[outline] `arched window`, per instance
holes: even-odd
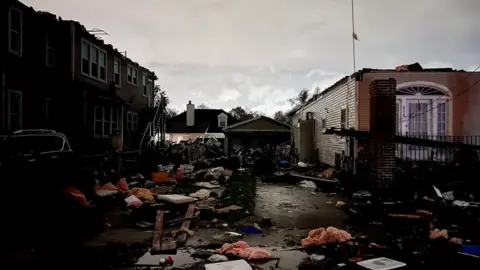
[[[448,129],[448,118],[450,91],[442,85],[429,82],[409,82],[397,86],[396,98],[397,128],[397,133],[414,135],[424,135],[443,136],[447,135]]]

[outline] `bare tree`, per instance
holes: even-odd
[[[171,108],[167,108],[166,111],[167,119],[169,119],[176,116],[177,114],[178,116],[179,111],[175,109]]]
[[[210,106],[204,103],[203,103],[199,105],[195,108],[200,109],[210,109]]]
[[[240,121],[243,121],[251,119],[259,116],[262,115],[261,113],[249,110],[250,109],[245,109],[239,106],[235,107],[236,108],[231,109],[229,113],[235,118]]]
[[[310,94],[308,89],[301,89],[296,96],[289,99],[288,98],[289,103],[293,106],[300,106],[305,105],[308,101],[310,97]]]
[[[162,90],[159,85],[155,85],[154,90],[154,101],[155,107],[159,106],[161,97],[163,96],[165,99],[166,104],[164,105],[167,106],[170,102],[170,100],[165,91],[166,90]]]
[[[285,112],[281,111],[276,111],[274,115],[274,119],[280,122],[287,123],[285,124],[289,124],[290,120],[288,116],[283,113]]]

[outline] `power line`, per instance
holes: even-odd
[[[429,112],[432,111],[440,106],[441,105],[438,105],[436,106],[417,114],[411,114],[410,112],[408,118],[400,122],[401,123],[402,123],[406,122],[415,117],[417,117],[424,114]],[[476,84],[480,83],[480,79],[478,80],[468,88],[460,92],[455,95],[450,99],[445,102],[441,103],[442,104],[446,104],[451,101],[452,101],[454,97],[457,97],[467,92],[473,88]],[[480,69],[480,64],[476,69],[470,72],[464,79],[465,80],[471,76],[475,72],[479,69]],[[460,82],[449,88],[451,90],[460,85]],[[432,101],[432,103],[442,98],[443,97],[438,97]]]

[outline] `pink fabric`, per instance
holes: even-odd
[[[353,237],[348,232],[332,227],[325,228],[321,227],[321,228],[310,231],[308,237],[302,240],[301,243],[302,247],[306,247],[324,244],[327,243],[332,243],[345,242],[351,239]]]
[[[121,178],[117,183],[116,186],[119,190],[123,191],[127,191],[129,190],[129,186],[125,178]]]
[[[184,172],[182,168],[177,168],[176,175],[176,179],[179,180],[183,180],[184,176]]]
[[[232,244],[224,244],[221,248],[216,250],[216,253],[221,254],[233,255],[247,260],[272,259],[272,255],[266,250],[259,248],[253,247],[249,247],[248,243],[243,241],[239,241]]]

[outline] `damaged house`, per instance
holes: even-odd
[[[290,141],[291,136],[291,127],[287,124],[280,122],[268,117],[262,116],[250,119],[234,124],[228,126],[223,130],[225,134],[225,153],[230,154],[234,146],[240,146],[248,149],[262,148],[267,145],[274,146]]]
[[[111,45],[107,44],[91,31],[77,21],[63,20],[52,13],[36,11],[18,1],[6,1],[1,3],[2,21],[0,25],[8,38],[8,42],[3,42],[1,52],[3,61],[0,66],[2,87],[0,91],[0,131],[6,133],[21,129],[51,129],[66,134],[75,152],[96,153],[105,151],[109,146],[109,137],[114,134],[120,134],[125,145],[131,145],[130,149],[138,149],[141,134],[148,119],[139,119],[140,113],[145,109],[153,106],[153,88],[156,77],[153,72],[126,57],[126,52],[119,52]]]
[[[205,138],[214,138],[223,143],[225,136],[223,130],[226,127],[237,122],[235,118],[225,111],[221,109],[197,109],[190,101],[186,106],[186,111],[183,112],[167,120],[166,131],[167,139],[174,142],[194,140],[200,137]]]
[[[480,134],[480,124],[476,119],[480,113],[480,72],[469,72],[447,68],[425,69],[418,64],[414,64],[393,69],[363,69],[338,81],[310,100],[306,105],[294,109],[288,113],[292,118],[292,132],[295,148],[301,161],[319,161],[330,166],[339,165],[342,155],[354,156],[356,146],[354,141],[337,135],[324,134],[326,130],[331,128],[344,129],[353,129],[361,131],[369,131],[371,123],[371,104],[370,85],[373,81],[393,78],[395,83],[389,86],[393,89],[388,95],[395,95],[396,106],[381,112],[387,114],[395,114],[392,119],[396,119],[396,132],[403,135],[427,137],[432,140],[446,140],[451,139],[455,136],[471,136]],[[397,157],[410,157],[418,154],[419,148],[407,147],[396,148]]]

